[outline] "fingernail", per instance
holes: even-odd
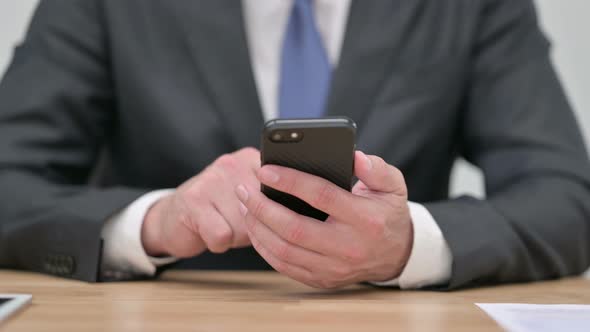
[[[363,152],[361,151],[359,151],[366,161],[368,170],[371,170],[373,166],[372,163],[371,159]]]
[[[236,189],[236,193],[240,201],[243,203],[247,202],[249,197],[248,191],[246,189],[243,185],[239,185]]]
[[[259,172],[260,180],[265,183],[275,183],[279,181],[279,175],[268,167],[262,167]]]
[[[247,207],[242,203],[240,201],[239,207],[240,213],[245,217],[247,215],[248,211]]]

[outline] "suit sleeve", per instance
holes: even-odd
[[[16,49],[14,58],[0,85],[0,267],[22,269],[53,274],[88,281],[97,281],[102,242],[100,235],[104,221],[143,194],[145,190],[124,187],[98,188],[87,185],[89,176],[102,147],[107,143],[115,123],[113,95],[107,50],[107,37],[103,30],[99,1],[74,0],[70,1],[42,1],[37,9],[24,42]]]
[[[550,61],[549,45],[538,26],[534,7],[530,1],[520,0],[489,1],[482,9],[474,44],[470,76],[460,134],[462,156],[483,171],[487,196],[486,200],[464,197],[425,205],[438,223],[450,247],[453,257],[452,275],[448,289],[483,284],[530,281],[555,278],[582,273],[590,264],[590,167],[580,130]]]

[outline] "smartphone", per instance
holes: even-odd
[[[261,150],[261,161],[262,165],[272,164],[291,168],[321,177],[348,191],[351,190],[353,180],[354,164],[354,155],[356,147],[356,123],[347,117],[327,117],[325,118],[303,119],[278,119],[269,121],[265,124],[262,135]],[[263,185],[261,189],[266,196],[300,214],[323,221],[327,219],[328,215],[322,211],[316,209],[298,198]]]

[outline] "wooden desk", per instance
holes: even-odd
[[[590,280],[578,278],[550,282],[477,289],[446,293],[388,290],[358,286],[336,291],[326,291],[311,289],[272,272],[169,272],[157,281],[93,284],[55,278],[36,274],[0,270],[0,293],[33,293],[33,305],[0,327],[1,331],[194,331],[364,331],[498,331],[497,325],[475,306],[473,302],[514,302],[590,304]]]

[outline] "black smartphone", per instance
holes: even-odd
[[[347,117],[327,117],[325,118],[303,119],[278,119],[269,121],[265,124],[262,135],[261,152],[262,165],[271,164],[292,168],[327,179],[345,190],[350,191],[353,182],[354,162],[354,155],[356,147],[356,123]],[[325,213],[316,209],[298,198],[263,185],[261,189],[266,196],[298,213],[323,221],[329,216]]]

